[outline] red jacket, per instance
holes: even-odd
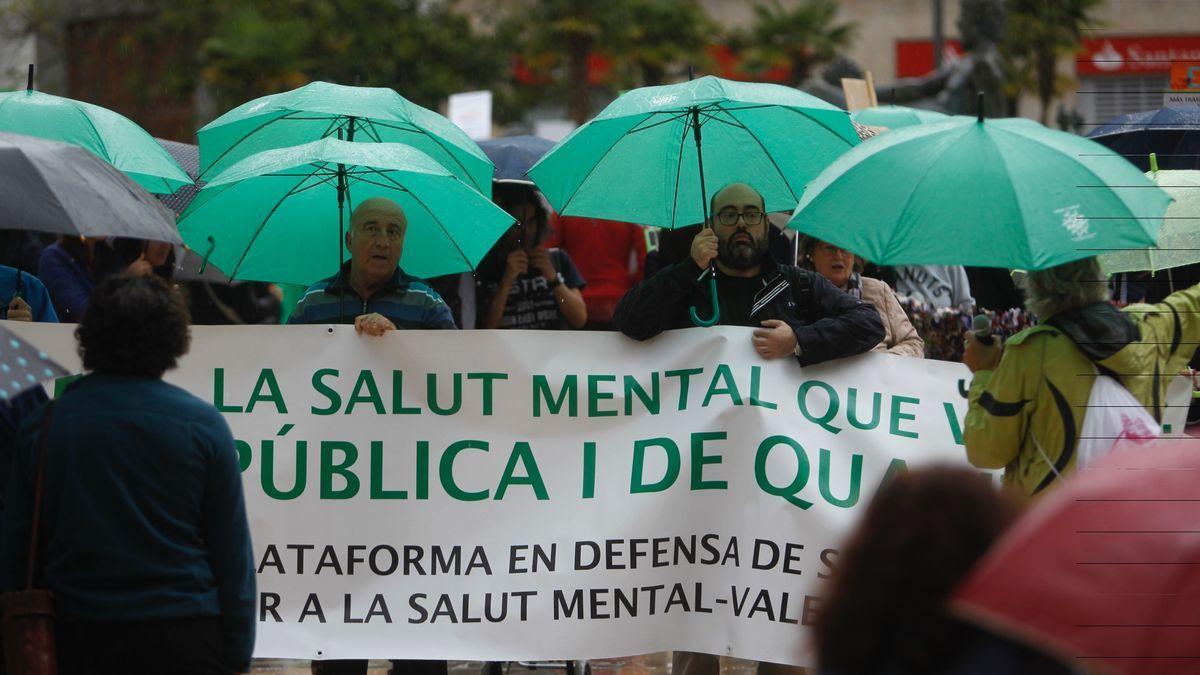
[[[641,279],[646,252],[646,243],[643,228],[636,224],[569,216],[559,216],[554,227],[555,233],[546,246],[557,246],[567,251],[587,283],[582,293],[588,312],[588,321],[592,323],[611,323],[616,304],[625,293]]]

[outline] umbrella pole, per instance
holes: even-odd
[[[709,209],[703,165],[701,133],[698,108],[694,106],[691,110],[693,136],[696,146],[702,205],[702,211],[704,219],[702,227],[711,227]],[[703,320],[699,315],[695,306],[689,308],[689,316],[694,324],[701,327],[707,327],[717,324],[720,318],[720,310],[718,300],[715,263],[710,260],[708,269],[709,281],[710,301],[712,308],[712,317]]]
[[[23,255],[25,240],[25,230],[19,230],[18,244],[16,254],[16,268],[17,274],[15,291],[13,299],[22,297],[23,287]],[[10,298],[9,305],[13,301]],[[7,311],[5,315],[7,318]]]
[[[337,275],[335,278],[339,278],[342,265],[342,248],[344,244],[344,209],[346,186],[346,170],[344,164],[339,163],[337,171],[337,191],[339,235],[336,250]],[[339,302],[339,324],[344,322],[344,292],[338,294]],[[343,280],[344,283],[349,283],[349,280]]]

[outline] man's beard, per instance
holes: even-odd
[[[745,270],[750,269],[760,264],[767,248],[767,238],[757,239],[744,230],[739,230],[725,240],[718,242],[718,260],[726,267],[737,270]],[[750,242],[740,237],[735,244],[733,240],[743,234],[750,238]]]

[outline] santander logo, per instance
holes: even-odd
[[[1124,55],[1114,47],[1110,41],[1105,41],[1099,50],[1093,53],[1092,58],[1092,63],[1095,68],[1101,71],[1117,71],[1122,69],[1125,59]]]

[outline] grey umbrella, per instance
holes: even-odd
[[[0,133],[0,229],[31,230],[66,235],[127,237],[167,242],[181,244],[173,213],[113,166],[80,147],[21,135]]]

